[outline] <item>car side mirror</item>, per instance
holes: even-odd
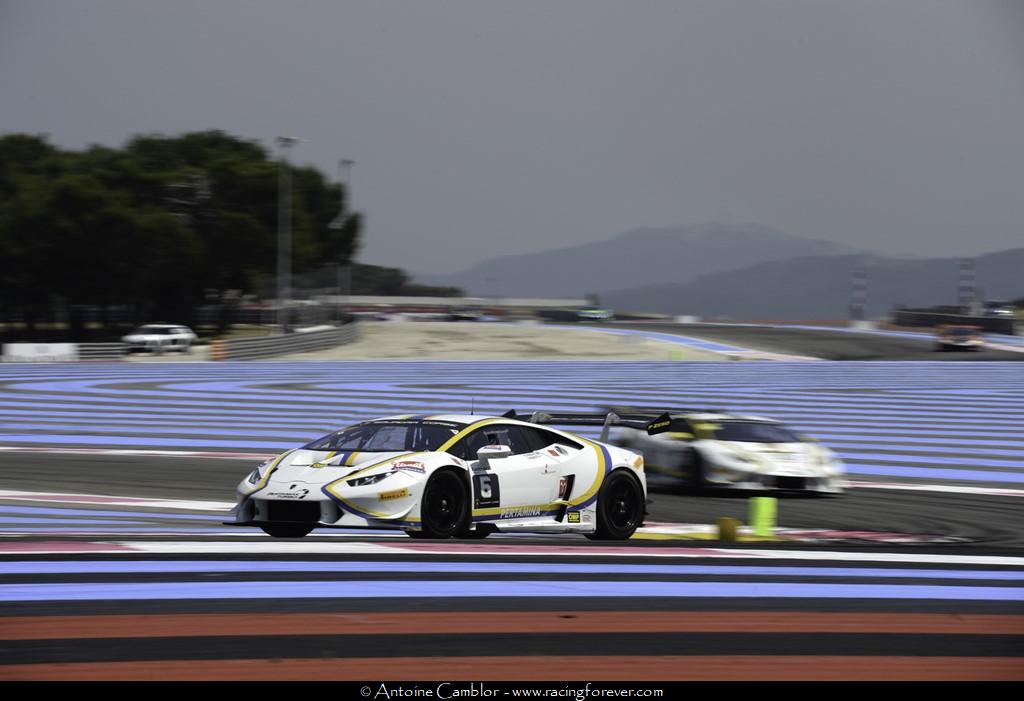
[[[490,461],[504,459],[509,457],[513,454],[512,450],[509,446],[501,445],[489,445],[480,448],[477,452],[477,457],[479,462],[478,469],[484,470],[490,468]]]

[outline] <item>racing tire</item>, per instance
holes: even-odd
[[[469,489],[465,479],[451,470],[442,470],[433,474],[425,487],[421,503],[421,529],[419,537],[434,539],[443,539],[456,536],[468,530],[470,517],[469,502]]]
[[[266,524],[259,527],[269,535],[276,538],[300,538],[305,536],[311,532],[314,528],[314,524]]]
[[[637,479],[624,470],[618,470],[611,473],[602,486],[598,496],[596,520],[596,532],[585,535],[592,540],[625,540],[630,538],[643,521],[645,509],[645,501],[643,491]]]

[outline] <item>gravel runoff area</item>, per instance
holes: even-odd
[[[359,341],[327,350],[279,356],[279,360],[437,359],[614,360],[720,360],[725,357],[713,352],[691,348],[684,345],[627,335],[608,334],[596,329],[570,329],[545,327],[541,324],[469,322],[382,321],[361,323]]]

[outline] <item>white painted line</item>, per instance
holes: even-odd
[[[283,555],[317,554],[398,555],[468,555],[484,557],[516,556],[531,557],[558,557],[692,558],[831,561],[850,562],[894,562],[929,564],[975,565],[1024,567],[1024,557],[897,553],[845,552],[814,550],[780,550],[726,549],[697,547],[566,546],[542,545],[487,545],[479,543],[452,544],[419,542],[402,545],[391,543],[271,541],[263,542],[198,541],[156,542],[123,541],[99,544],[119,548],[116,553],[190,554]],[[42,542],[37,550],[31,549],[31,544],[19,543],[18,554],[41,554],[65,552],[60,543]]]
[[[0,500],[58,503],[64,504],[143,507],[150,508],[188,510],[219,511],[227,511],[234,507],[233,502],[224,502],[189,500],[172,500],[68,493],[44,493],[4,490],[0,490]]]
[[[885,483],[858,481],[849,481],[848,486],[854,488],[862,488],[918,491],[965,494],[973,494],[997,496],[1024,497],[1024,490],[1008,488],[996,488],[933,484]]]
[[[985,348],[1019,353],[1024,353],[1024,346],[1019,346],[1001,343],[985,342],[983,345]]]
[[[126,456],[147,456],[164,457],[234,459],[259,461],[274,458],[278,453],[251,453],[208,451],[189,451],[162,449],[130,449],[84,448],[39,447],[27,446],[0,446],[0,451],[48,454],[72,454]]]

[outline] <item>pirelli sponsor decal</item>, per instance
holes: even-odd
[[[378,499],[381,501],[388,501],[406,498],[410,496],[410,493],[408,489],[402,489],[378,493]]]

